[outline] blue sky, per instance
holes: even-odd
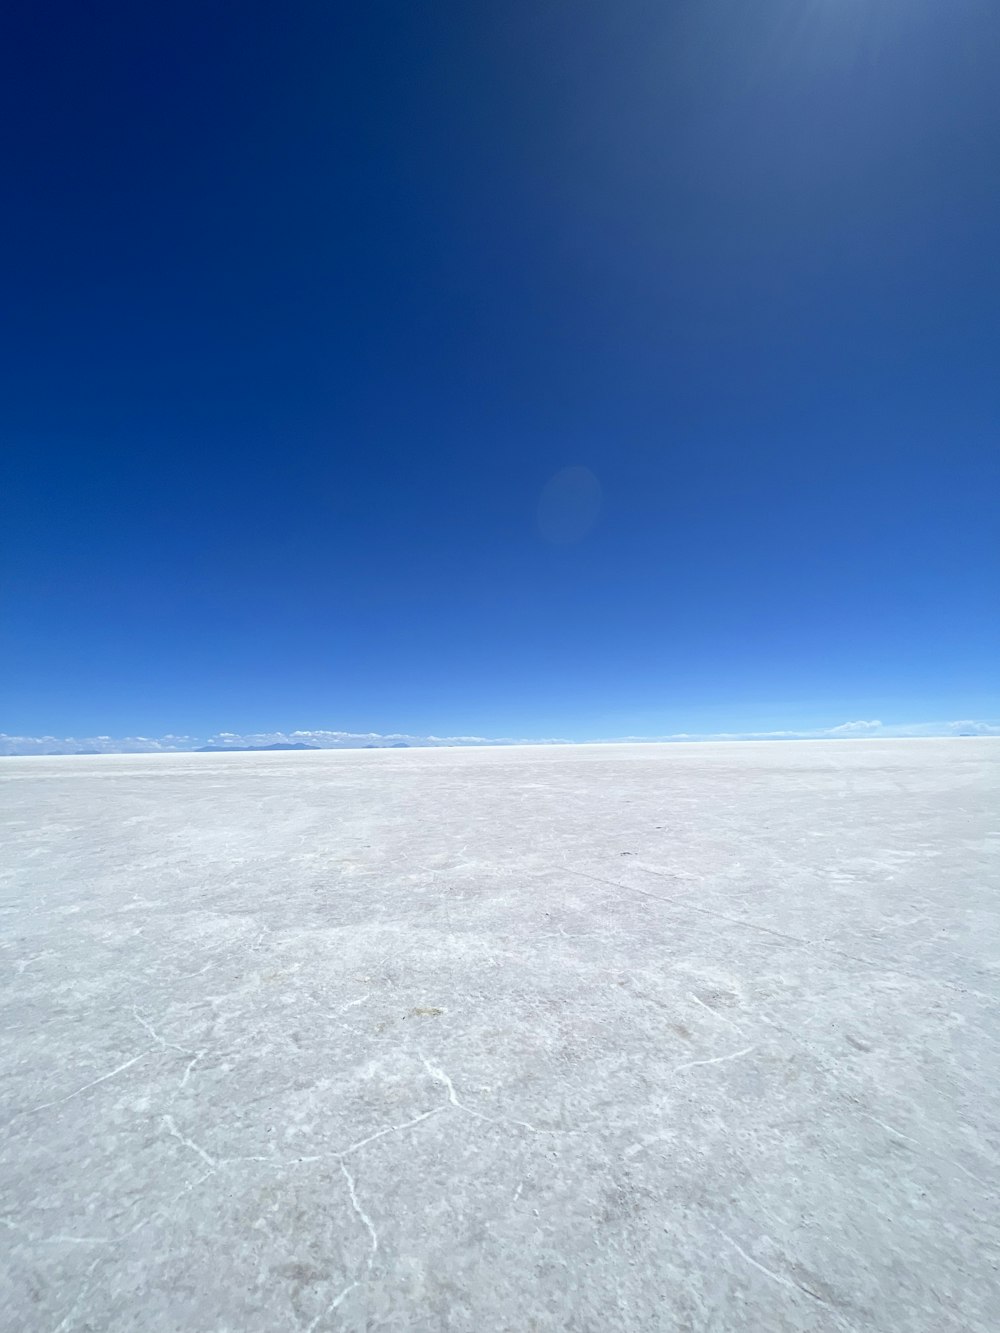
[[[890,728],[1000,719],[998,354],[1000,330],[1000,10],[977,0],[728,0],[300,5],[269,9],[182,0],[169,8],[14,4],[3,45],[5,318],[1,361],[4,450],[2,732],[23,738],[289,735],[294,731],[523,738],[815,731],[875,718]]]

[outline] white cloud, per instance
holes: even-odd
[[[1000,736],[1000,723],[991,723],[973,720],[955,721],[948,724],[954,734],[978,735],[987,736]]]
[[[550,743],[569,744],[569,741],[481,737],[477,736],[422,736],[405,733],[354,732],[325,729],[297,729],[290,732],[239,733],[220,731],[206,737],[169,734],[160,738],[136,737],[113,738],[106,736],[87,737],[19,736],[0,733],[0,756],[48,754],[185,752],[198,750],[201,746],[240,747],[295,744],[300,743],[326,749],[372,746],[385,747],[401,744],[414,747],[429,747]]]
[[[627,736],[615,738],[613,743],[692,742],[849,739],[854,738],[943,738],[955,736],[1000,736],[1000,724],[978,720],[918,723],[888,724],[878,720],[855,720],[824,728],[793,730],[776,730],[751,732],[695,733],[674,733],[656,736]]]

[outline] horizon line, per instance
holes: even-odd
[[[215,752],[300,748],[304,750],[342,750],[372,748],[478,748],[487,747],[707,743],[800,740],[961,738],[1000,736],[1000,722],[968,719],[943,722],[887,723],[874,719],[850,721],[827,727],[706,733],[686,732],[577,739],[550,737],[419,736],[407,733],[350,732],[322,729],[251,733],[217,732],[207,737],[169,734],[158,738],[139,736],[113,737],[105,735],[87,737],[17,736],[0,733],[0,757],[119,754],[191,753],[205,752],[206,746]]]

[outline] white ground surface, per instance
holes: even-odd
[[[1000,1328],[1000,741],[904,741],[1,760],[3,955],[0,1323],[5,1330],[269,1333],[273,1330],[662,1330],[975,1332]]]

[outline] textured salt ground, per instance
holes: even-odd
[[[512,1330],[994,1331],[1000,1316],[1000,741],[961,740],[3,759],[0,763],[2,954],[0,1061],[0,1326],[14,1330]]]

